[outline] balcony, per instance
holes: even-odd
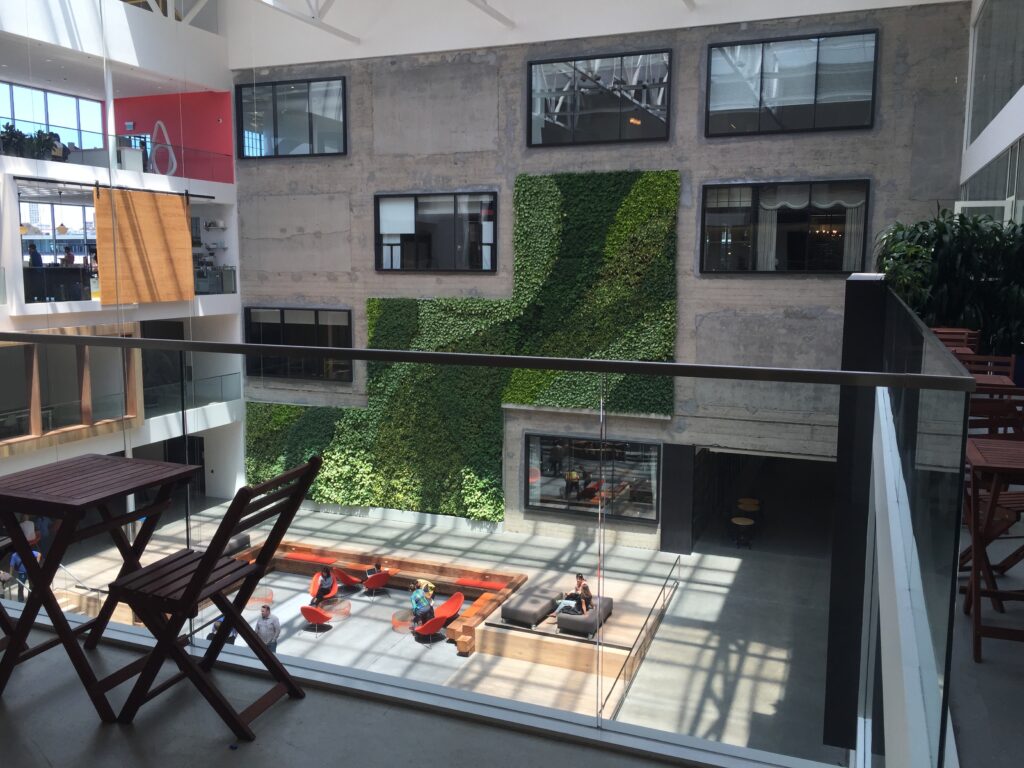
[[[144,382],[145,406],[174,416],[186,438],[150,445],[151,434],[124,429],[121,438],[134,455],[203,465],[205,471],[158,530],[161,551],[207,543],[243,477],[254,483],[319,452],[327,462],[245,614],[251,621],[264,602],[281,618],[280,657],[295,671],[316,670],[341,690],[384,689],[397,700],[430,695],[448,711],[505,712],[496,723],[529,722],[549,734],[569,731],[714,766],[744,759],[766,765],[850,765],[885,751],[896,764],[940,766],[945,749],[952,590],[956,582],[967,380],[949,355],[893,297],[887,299],[884,331],[865,348],[878,359],[875,373],[521,357],[464,353],[203,343],[0,334],[0,341],[59,346],[110,345],[144,349],[143,371],[154,372],[162,355],[168,376]],[[308,361],[350,359],[367,366],[366,408],[308,408],[285,404],[249,403],[245,438],[231,425],[213,427],[195,414],[194,405],[241,396],[240,369],[258,378],[259,360],[282,358],[304,367]],[[394,572],[391,590],[372,596],[352,588],[332,599],[327,626],[312,627],[302,617],[312,574],[325,562],[357,579],[375,561]],[[409,633],[406,586],[418,576],[437,583],[437,605],[459,590],[467,602],[442,643],[420,643]],[[596,604],[613,610],[589,632],[545,611],[526,622],[506,610],[526,595],[546,598],[571,589],[576,572],[585,573]],[[113,580],[120,562],[112,549],[91,549],[65,565],[95,590]],[[862,327],[873,306],[851,280],[845,321]],[[203,649],[218,611],[203,608],[189,628],[193,648]],[[912,676],[875,685],[875,662]],[[308,705],[286,703],[256,724],[261,737],[282,708]],[[239,643],[228,663],[248,664],[251,652]],[[755,402],[757,418],[722,420]],[[894,532],[910,529],[906,550],[892,546]],[[885,732],[885,746],[871,739],[873,715]],[[913,637],[914,659],[892,640]],[[917,574],[908,593],[894,577]],[[888,596],[907,593],[909,605],[892,604]],[[137,637],[141,628],[125,625],[117,630]]]

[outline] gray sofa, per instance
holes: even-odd
[[[559,613],[557,617],[558,632],[569,632],[586,635],[591,638],[596,632],[599,626],[605,622],[612,613],[613,607],[613,598],[605,597],[594,597],[594,608],[585,615],[573,615],[565,613]]]
[[[503,603],[501,609],[501,617],[503,622],[522,625],[534,628],[553,612],[557,605],[557,601],[553,598],[535,594],[525,594],[512,597]]]

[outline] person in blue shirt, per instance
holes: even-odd
[[[17,579],[18,585],[18,601],[24,601],[24,590],[27,583],[27,569],[20,555],[16,552],[11,555],[10,562],[10,573]],[[33,550],[32,554],[38,562],[41,557],[39,551]]]
[[[411,597],[411,602],[413,614],[413,618],[411,628],[412,629],[434,617],[434,613],[433,602],[427,593],[425,582],[418,581],[413,584],[414,588]]]

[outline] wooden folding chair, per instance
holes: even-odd
[[[132,722],[140,706],[184,679],[189,679],[239,739],[253,740],[255,736],[248,724],[286,694],[293,698],[304,698],[304,693],[244,619],[242,612],[269,566],[322,462],[316,455],[307,462],[255,487],[245,486],[238,491],[205,552],[185,549],[122,577],[110,584],[110,595],[130,605],[158,642],[141,667],[140,674],[117,720],[123,723]],[[209,673],[234,628],[276,681],[276,685],[239,714],[213,683]],[[202,660],[198,661],[184,649],[180,634],[188,618],[196,616],[201,603],[210,600],[225,616]],[[277,518],[254,560],[245,561],[222,555],[232,538],[240,533]],[[176,663],[180,672],[157,686],[152,686],[163,664],[168,657]],[[237,587],[233,602],[226,596]]]

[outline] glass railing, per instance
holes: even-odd
[[[228,183],[234,182],[234,160],[232,155],[193,147],[148,133],[139,132],[130,134],[105,135],[69,127],[16,121],[11,130],[0,135],[0,154],[31,159],[107,168],[112,163],[108,147],[112,142],[116,147],[114,161],[118,170]]]
[[[426,352],[0,334],[0,343],[141,347],[139,386],[147,415],[175,414],[158,429],[125,420],[118,445],[96,443],[98,450],[203,467],[162,519],[158,533],[162,551],[208,546],[239,486],[262,482],[318,453],[325,464],[243,615],[252,624],[265,604],[282,623],[276,653],[292,670],[337,670],[348,677],[544,717],[552,730],[587,727],[683,751],[704,765],[744,759],[766,765],[793,764],[793,758],[848,766],[858,746],[825,727],[833,719],[853,732],[861,721],[857,706],[873,675],[871,643],[837,656],[836,627],[845,638],[868,633],[871,612],[834,605],[829,587],[836,579],[864,585],[869,560],[835,574],[837,501],[850,493],[837,458],[844,386],[873,395],[878,387],[931,396],[932,391],[963,399],[963,378],[904,375]],[[262,358],[354,360],[352,384],[272,382],[238,373]],[[111,546],[75,549],[64,564],[86,585],[109,584],[120,561]],[[958,523],[922,495],[920,511],[934,524],[932,570],[947,575],[956,555],[937,556]],[[432,582],[434,617],[464,600],[451,619],[415,628],[410,587]],[[204,605],[191,630],[196,653],[204,652],[218,612]],[[266,524],[236,543],[236,556],[250,559],[266,532]],[[852,670],[853,714],[829,698]],[[376,563],[389,574],[384,590],[368,592],[361,584]],[[39,464],[66,457],[67,441],[36,452]],[[310,581],[326,565],[334,581],[319,598]],[[187,409],[246,397],[245,408]],[[116,405],[92,397],[83,408],[113,413]],[[504,336],[498,335],[472,344],[499,349]],[[397,332],[377,318],[376,335]],[[250,654],[240,639],[230,653]]]
[[[7,304],[7,295],[6,272],[4,267],[0,266],[0,304]]]
[[[87,266],[65,266],[55,263],[37,267],[23,266],[23,274],[26,303],[45,303],[90,300],[98,297],[98,292],[94,296],[93,289],[94,272]]]

